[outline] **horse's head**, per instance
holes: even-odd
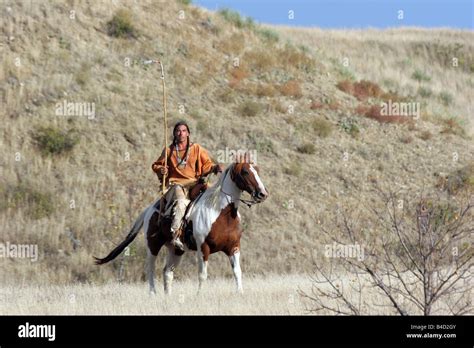
[[[259,176],[258,172],[258,168],[253,164],[244,162],[245,163],[236,163],[232,166],[230,175],[232,179],[240,190],[248,192],[252,197],[253,200],[257,203],[263,202],[268,196],[268,192]]]

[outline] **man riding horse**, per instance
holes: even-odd
[[[195,199],[194,206],[188,211],[186,230],[192,232],[188,248],[197,252],[199,275],[199,287],[201,288],[207,278],[207,268],[209,256],[214,253],[224,252],[229,258],[238,291],[242,292],[242,273],[240,265],[240,242],[242,234],[241,217],[238,211],[240,202],[250,206],[265,201],[269,194],[260,177],[257,166],[252,163],[247,155],[236,155],[235,160],[224,171],[220,164],[214,164],[203,147],[189,142],[189,127],[183,122],[178,122],[173,129],[173,143],[164,149],[158,160],[153,163],[152,168],[169,187],[163,197],[157,199],[145,209],[137,218],[125,239],[103,258],[95,258],[98,265],[102,265],[115,259],[135,238],[143,226],[147,251],[146,272],[151,292],[155,294],[155,262],[159,252],[164,245],[168,248],[168,255],[163,272],[164,287],[165,293],[170,293],[175,268],[179,265],[185,247],[179,239],[181,225],[188,201],[188,192],[191,200],[196,197],[201,185],[200,178],[211,173],[224,172],[215,183],[202,193],[201,199]],[[240,197],[245,192],[251,195],[251,200],[245,200]],[[161,219],[172,215],[172,222],[169,218]]]
[[[207,152],[203,147],[196,143],[191,143],[189,139],[190,132],[188,125],[183,120],[175,124],[173,131],[173,141],[171,145],[163,150],[160,156],[152,165],[152,169],[157,175],[161,182],[166,175],[165,184],[168,188],[164,196],[166,203],[165,212],[175,204],[174,211],[171,227],[172,239],[172,244],[177,248],[184,251],[184,244],[179,240],[181,223],[184,216],[189,196],[189,190],[197,183],[198,179],[211,173],[217,174],[223,170],[223,165],[213,163]],[[165,165],[165,149],[167,152],[167,162]]]

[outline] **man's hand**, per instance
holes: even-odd
[[[223,170],[224,168],[222,164],[216,164],[213,169],[213,173],[215,174],[223,172]]]
[[[160,171],[161,175],[165,176],[166,175],[168,174],[168,170],[167,167],[161,167]]]

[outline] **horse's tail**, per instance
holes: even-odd
[[[98,258],[94,257],[96,265],[101,265],[106,263],[114,259],[134,240],[144,223],[144,219],[148,208],[141,213],[141,214],[135,222],[132,228],[126,238],[104,258]]]

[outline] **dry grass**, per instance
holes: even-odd
[[[240,33],[233,33],[229,36],[223,37],[217,44],[217,48],[223,52],[234,56],[238,56],[242,52],[245,47],[245,34],[238,32]]]
[[[291,97],[297,99],[301,98],[303,95],[300,84],[298,81],[294,80],[290,80],[284,84],[279,87],[280,93],[284,96]]]
[[[245,68],[241,67],[235,67],[230,70],[230,71],[231,78],[229,82],[229,87],[235,89],[239,90],[241,88],[241,82],[245,79],[250,75],[248,71]]]
[[[244,62],[250,66],[252,70],[260,73],[262,72],[269,71],[274,68],[277,62],[274,54],[270,51],[263,48],[255,48],[246,52],[242,58]]]
[[[236,294],[232,279],[210,279],[199,293],[197,289],[197,280],[174,280],[172,294],[166,296],[160,288],[155,295],[149,295],[146,283],[110,283],[99,285],[82,284],[61,286],[57,285],[33,285],[27,284],[19,286],[8,285],[0,287],[0,300],[5,304],[0,310],[0,315],[302,315],[313,314],[314,302],[303,295],[310,295],[313,284],[311,275],[274,276],[270,275],[265,277],[244,277],[244,294]],[[358,278],[354,275],[340,274],[337,282],[346,297],[356,304],[361,303],[360,311],[364,314],[383,315],[397,315],[388,300],[380,291],[370,285],[368,277],[364,276]],[[435,307],[435,312],[439,314],[447,313],[443,302]],[[361,295],[351,287],[357,284],[362,286],[364,290]],[[319,284],[318,287],[329,290],[329,284]],[[409,310],[416,313],[412,305],[403,303]],[[326,310],[316,314],[332,314]],[[327,305],[333,305],[332,301],[328,299]]]
[[[294,67],[298,70],[308,73],[313,72],[317,65],[316,61],[306,52],[301,47],[297,48],[293,45],[287,44],[276,52],[278,59],[278,63],[282,66],[287,68]]]
[[[277,93],[277,91],[275,87],[270,84],[258,84],[255,92],[258,97],[274,97]]]
[[[429,100],[425,107],[428,113],[440,115],[447,113],[462,117],[466,122],[465,128],[470,134],[474,134],[474,124],[471,120],[472,110],[472,103],[469,96],[474,88],[470,74],[474,61],[473,47],[474,35],[471,31],[440,29],[406,28],[379,30],[375,29],[365,30],[324,30],[316,28],[304,29],[274,27],[283,39],[291,39],[294,43],[314,47],[319,61],[325,62],[327,68],[349,71],[355,80],[371,81],[386,90],[390,89],[405,97],[416,94],[420,86],[419,80],[413,78],[414,72],[422,72],[414,75],[423,79],[423,87],[422,98]],[[458,65],[453,67],[453,57],[458,57]],[[344,58],[347,58],[348,66],[343,66]]]
[[[328,99],[330,100],[325,100],[325,102],[316,101],[312,101],[310,105],[310,109],[313,110],[323,110],[325,109],[335,111],[339,110],[343,108],[337,100],[333,99]]]
[[[260,103],[252,101],[247,101],[243,103],[242,103],[239,108],[240,115],[244,116],[245,117],[252,117],[257,115],[262,111],[262,107]]]
[[[312,101],[310,105],[310,109],[313,110],[318,110],[324,108],[324,104],[320,102],[316,101]]]
[[[26,285],[20,287],[12,286],[0,288],[0,297],[7,306],[2,306],[0,314],[4,314],[89,315],[177,315],[181,314],[194,315],[244,315],[298,315],[305,314],[305,306],[302,298],[297,294],[298,288],[309,289],[311,280],[306,276],[293,276],[283,277],[271,276],[264,278],[244,277],[244,293],[240,295],[235,292],[233,279],[210,279],[201,292],[197,293],[197,279],[176,280],[173,285],[173,293],[169,296],[165,296],[161,288],[157,288],[157,295],[151,296],[145,283],[127,284],[112,283],[101,285],[68,285],[64,286]]]
[[[369,98],[377,98],[382,96],[383,92],[381,88],[376,84],[372,82],[364,80],[357,82],[352,82],[348,80],[343,80],[336,85],[341,90],[356,97],[358,100],[363,101]]]
[[[405,144],[409,144],[413,142],[413,137],[411,135],[407,134],[406,135],[402,135],[400,138],[400,141]]]
[[[233,68],[230,73],[233,79],[237,80],[239,82],[244,79],[250,76],[249,72],[244,69],[246,68],[240,67],[235,67],[237,68]]]
[[[301,174],[302,170],[301,165],[299,162],[295,161],[293,161],[289,166],[284,168],[283,171],[285,174],[298,177]]]
[[[355,97],[360,101],[366,101],[370,98],[375,99],[379,99],[387,102],[389,101],[393,102],[402,101],[406,99],[402,97],[396,93],[392,91],[386,92],[377,84],[371,81],[363,80],[358,82],[354,82],[349,80],[343,80],[338,82],[336,86],[342,91]]]
[[[299,146],[298,145],[297,151],[304,154],[314,154],[316,151],[315,145],[312,143],[305,143]]]
[[[450,194],[456,194],[462,191],[474,192],[474,161],[461,168],[451,173],[443,175],[437,175],[438,179],[436,186],[442,190],[446,191]]]
[[[381,106],[375,105],[370,106],[366,105],[359,105],[355,110],[356,113],[375,120],[382,123],[408,123],[414,121],[410,117],[403,115],[396,114],[386,115],[381,115]]]
[[[14,186],[8,185],[0,187],[0,195],[1,199],[0,208],[0,212],[9,209],[20,209],[23,207],[27,207],[27,214],[34,220],[42,219],[51,215],[55,209],[55,205],[51,193],[47,191],[43,191],[34,187],[34,185],[30,182],[24,182]]]
[[[313,120],[311,124],[312,127],[316,134],[320,137],[326,137],[330,135],[332,131],[332,124],[328,121],[324,119],[316,118],[318,119]]]
[[[460,121],[459,119],[455,118],[449,118],[445,119],[441,119],[440,121],[443,127],[441,131],[441,133],[458,135],[461,136],[465,136],[465,128],[461,126]]]
[[[431,132],[429,131],[424,131],[419,134],[419,138],[426,141],[431,139],[433,136]]]

